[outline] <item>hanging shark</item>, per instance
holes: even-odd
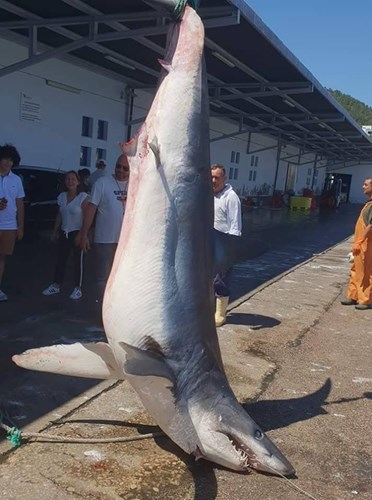
[[[134,138],[121,146],[130,163],[130,181],[124,222],[113,266],[104,296],[103,319],[108,343],[60,345],[30,350],[13,357],[14,363],[25,368],[83,377],[125,379],[133,386],[147,410],[166,434],[186,452],[238,471],[254,468],[266,472],[291,475],[295,470],[285,457],[239,404],[230,387],[223,367],[214,319],[213,273],[226,264],[226,235],[217,235],[213,230],[213,196],[210,173],[209,141],[208,90],[203,54],[204,40],[203,23],[195,10],[186,6],[181,21],[170,23],[165,59],[161,60],[162,74],[154,100],[145,121]],[[175,6],[177,0],[166,0],[165,4]]]

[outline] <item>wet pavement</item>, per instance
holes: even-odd
[[[104,340],[104,333],[99,324],[94,294],[94,254],[88,254],[86,261],[86,276],[83,299],[75,302],[67,298],[73,287],[71,270],[67,274],[66,285],[60,295],[45,298],[40,292],[50,283],[55,257],[55,247],[48,241],[46,233],[39,238],[19,244],[13,257],[9,260],[3,286],[10,298],[9,302],[0,304],[0,409],[10,415],[17,425],[25,425],[60,406],[95,385],[97,381],[25,371],[15,366],[10,359],[13,354],[35,347],[60,343],[86,342]],[[354,224],[360,209],[360,205],[344,205],[337,211],[329,211],[305,213],[261,208],[248,210],[244,213],[242,242],[239,254],[239,262],[234,269],[231,302],[237,303],[261,285],[348,237],[353,231]]]

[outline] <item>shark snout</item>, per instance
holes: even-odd
[[[196,455],[199,458],[204,458],[219,464],[224,467],[238,471],[246,471],[253,468],[259,471],[286,476],[292,475],[295,471],[292,465],[258,425],[253,421],[236,400],[231,401],[228,405],[220,400],[218,404],[204,411],[202,416],[194,422],[197,434],[200,441]]]

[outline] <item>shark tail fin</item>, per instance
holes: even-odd
[[[63,345],[65,344],[28,350],[12,357],[13,362],[23,368],[32,370],[55,373],[56,374],[98,379],[124,379],[123,371],[119,367],[116,361],[109,344],[102,342],[85,344],[79,343]]]

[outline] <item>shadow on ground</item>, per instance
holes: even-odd
[[[274,318],[268,316],[252,314],[235,313],[231,312],[233,313],[229,313],[227,323],[237,325],[249,326],[250,330],[259,330],[263,328],[272,328],[279,325],[280,321]]]

